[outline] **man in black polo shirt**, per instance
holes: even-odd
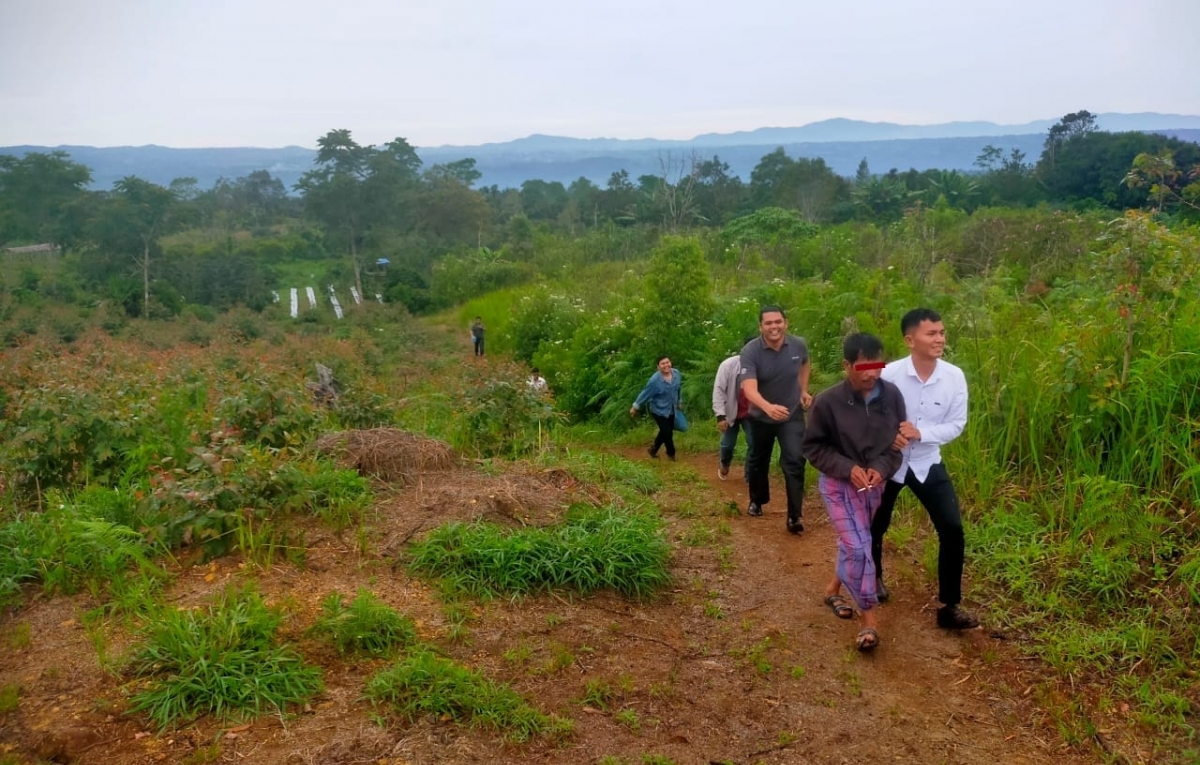
[[[809,353],[804,338],[787,333],[787,319],[780,306],[765,306],[760,309],[760,336],[745,345],[741,352],[741,368],[742,390],[750,404],[750,411],[745,423],[749,453],[748,476],[750,501],[747,510],[749,516],[762,516],[762,507],[770,501],[769,469],[775,441],[779,442],[781,467],[784,473],[787,498],[787,530],[795,535],[803,532],[802,505],[805,482],[805,461],[802,455],[802,443],[805,429],[804,412],[811,404],[813,398],[808,392],[810,369]]]

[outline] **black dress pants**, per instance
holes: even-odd
[[[901,491],[907,486],[926,510],[939,538],[938,576],[940,602],[948,606],[958,605],[961,601],[961,584],[965,553],[965,543],[960,506],[952,483],[943,462],[932,466],[924,483],[918,481],[910,467],[903,483],[888,480],[871,526],[872,552],[878,578],[882,578],[882,544],[884,535],[889,528],[896,500]]]

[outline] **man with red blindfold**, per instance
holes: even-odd
[[[882,342],[871,334],[855,333],[846,337],[843,344],[844,382],[819,393],[813,401],[803,445],[804,456],[821,473],[818,488],[838,538],[837,569],[826,590],[825,604],[840,618],[849,619],[855,613],[840,593],[844,585],[860,610],[863,627],[855,639],[859,651],[871,651],[879,645],[875,564],[871,554],[871,524],[887,479],[900,466],[901,454],[893,446],[901,424],[905,419],[905,401],[896,386],[880,378],[884,367]]]

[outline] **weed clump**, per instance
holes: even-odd
[[[131,712],[146,712],[160,729],[210,713],[222,717],[247,714],[253,716],[305,700],[323,689],[319,670],[309,666],[290,648],[276,644],[276,632],[283,618],[278,610],[268,607],[260,595],[251,588],[227,590],[204,611],[166,610],[146,626],[147,643],[134,654],[129,668],[137,678],[149,678],[149,688],[132,696]]]
[[[426,649],[415,652],[373,677],[367,684],[366,696],[374,702],[388,704],[398,713],[411,721],[422,715],[445,717],[474,726],[502,731],[513,741],[524,741],[537,734],[569,731],[570,721],[541,713],[509,687],[456,664]]]
[[[397,612],[369,591],[361,588],[354,599],[347,604],[340,593],[333,592],[322,601],[322,616],[311,629],[312,633],[328,638],[341,654],[361,653],[371,655],[386,655],[396,648],[409,646],[415,643],[417,638],[415,628],[411,620]]]
[[[654,514],[624,512],[616,509],[573,506],[563,523],[555,526],[507,531],[493,524],[479,523],[469,524],[455,523],[442,526],[412,548],[411,570],[418,575],[440,577],[450,589],[475,595],[522,594],[563,588],[586,594],[608,587],[626,596],[641,597],[651,594],[671,581],[668,566],[670,549],[660,519]]]

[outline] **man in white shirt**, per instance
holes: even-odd
[[[937,612],[937,625],[947,629],[970,629],[978,626],[978,619],[960,607],[965,545],[960,506],[952,483],[941,458],[940,447],[958,437],[966,427],[968,411],[968,389],[964,374],[958,367],[942,359],[945,342],[945,329],[939,313],[927,308],[918,308],[907,313],[901,320],[902,335],[911,355],[887,365],[881,377],[896,385],[904,397],[908,421],[902,422],[895,444],[903,453],[902,465],[887,483],[871,527],[872,551],[878,578],[877,589],[881,601],[890,595],[882,581],[882,540],[889,526],[896,499],[906,485],[926,509],[939,537],[939,600],[944,604]]]

